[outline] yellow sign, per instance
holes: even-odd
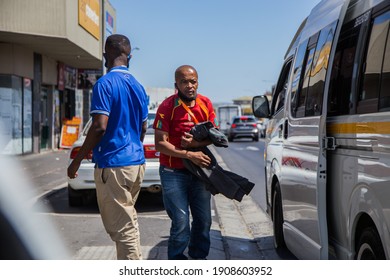
[[[100,38],[100,10],[99,1],[97,0],[80,0],[78,1],[79,7],[78,15],[79,25],[80,25],[97,39],[99,40]]]
[[[71,120],[64,120],[63,123],[61,131],[60,144],[60,148],[71,148],[74,142],[78,139],[79,135],[81,120],[80,118],[75,117]]]

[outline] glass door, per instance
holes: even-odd
[[[48,110],[48,89],[43,87],[42,86],[41,95],[41,104],[40,109],[41,109],[40,113],[41,129],[41,143],[40,148],[44,150],[44,149],[48,149],[49,145],[49,131]]]

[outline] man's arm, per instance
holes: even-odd
[[[206,140],[198,141],[194,140],[193,135],[189,133],[185,132],[181,139],[181,146],[185,149],[192,149],[201,148],[209,145],[213,143],[212,142],[209,138],[204,139]]]
[[[67,170],[68,177],[72,179],[78,176],[77,172],[80,166],[81,162],[88,153],[98,144],[105,133],[107,125],[108,120],[108,116],[99,114],[93,116],[93,120],[85,140],[74,160],[72,161]]]
[[[143,122],[142,127],[141,135],[140,139],[142,143],[143,142],[145,137],[148,126],[148,122],[147,120]]]
[[[155,144],[156,150],[164,154],[175,157],[189,159],[195,164],[202,167],[207,167],[211,163],[211,159],[201,151],[190,151],[178,148],[168,142],[168,133],[159,129],[155,129]]]

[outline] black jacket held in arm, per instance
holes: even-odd
[[[230,199],[234,199],[238,201],[241,201],[244,195],[248,195],[254,186],[255,184],[249,181],[248,179],[230,171],[224,169],[220,167],[211,151],[206,147],[197,150],[200,150],[211,158],[211,163],[207,168],[203,168],[193,163],[187,159],[183,159],[185,167],[193,174],[206,183],[206,187],[211,194],[214,195],[219,193]],[[197,129],[205,132],[204,126],[209,132],[211,127],[206,123],[199,123],[189,132],[194,135],[195,140],[201,141],[208,137],[212,140],[213,144],[220,147],[227,147],[227,140],[225,135],[214,128],[211,133],[214,135],[211,136],[201,132],[203,139],[195,137],[196,132],[193,132]]]

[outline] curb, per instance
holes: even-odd
[[[38,194],[33,197],[29,200],[29,203],[32,205],[36,203],[42,198],[46,196],[48,194],[59,190],[68,186],[68,184],[66,181],[55,187],[44,192]]]
[[[274,253],[273,242],[273,236],[272,223],[268,216],[260,206],[252,199],[250,195],[245,195],[241,202],[229,199],[220,194],[214,196],[215,206],[226,253],[227,259],[267,259],[268,254],[264,254],[262,250],[270,250]],[[214,148],[210,148],[218,163],[223,169],[230,170]]]

